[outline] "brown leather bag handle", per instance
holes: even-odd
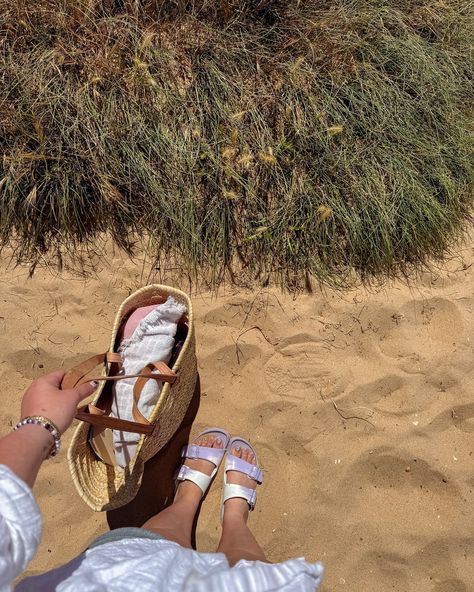
[[[86,377],[93,369],[103,363],[114,363],[122,365],[121,355],[115,352],[106,352],[104,353],[95,355],[67,371],[61,383],[61,389],[73,388],[90,381],[116,381],[128,378],[145,378],[154,379],[172,384],[176,381],[177,375],[162,361],[152,362],[145,367],[151,370],[154,368],[159,370],[160,374],[143,374],[143,371],[139,374],[120,375],[108,376]]]
[[[147,381],[152,379],[173,384],[178,376],[164,362],[158,361],[147,364],[139,374],[91,377],[85,376],[101,363],[111,363],[122,364],[121,355],[113,351],[91,357],[67,372],[62,380],[61,387],[65,389],[75,387],[87,381],[112,380],[116,381],[128,378],[137,378],[133,390],[132,414],[135,422],[107,416],[103,411],[93,405],[87,405],[78,409],[76,418],[101,427],[137,433],[151,434],[155,426],[148,421],[137,408],[141,393]],[[160,373],[149,373],[156,369]]]
[[[155,425],[147,421],[147,423],[142,423],[130,421],[103,415],[103,411],[91,405],[88,405],[79,409],[75,417],[80,420],[91,424],[95,426],[117,430],[142,434],[149,435],[154,431]]]
[[[121,355],[115,352],[106,352],[104,353],[95,355],[79,364],[67,371],[61,382],[61,389],[67,389],[74,388],[85,382],[92,380],[92,378],[85,378],[93,369],[102,364],[113,363],[120,365],[122,364]]]

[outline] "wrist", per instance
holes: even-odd
[[[42,455],[44,459],[48,458],[54,448],[55,443],[52,434],[47,431],[43,426],[35,424],[27,424],[12,432],[15,436],[27,441],[30,446],[42,451]]]
[[[23,429],[24,430],[28,429],[31,435],[38,434],[38,436],[44,443],[45,437],[49,440],[50,444],[48,452],[48,456],[54,456],[60,451],[60,440],[61,434],[55,424],[49,419],[43,416],[27,416],[20,420],[12,430],[15,431]],[[34,431],[30,429],[32,427],[39,428]],[[44,436],[39,436],[41,430]]]

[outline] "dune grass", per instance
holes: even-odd
[[[210,274],[216,283],[228,272],[236,281],[242,274],[264,284],[274,275],[291,287],[310,275],[330,284],[345,285],[355,274],[365,280],[407,271],[442,256],[462,234],[471,215],[473,180],[472,138],[473,6],[468,0],[354,0],[177,1],[47,0],[9,2],[0,0],[0,146],[3,160],[0,172],[0,247],[14,246],[17,260],[34,262],[42,253],[78,252],[93,246],[97,236],[110,232],[121,247],[132,250],[137,237],[149,236],[152,251],[163,265],[172,258],[190,272]]]

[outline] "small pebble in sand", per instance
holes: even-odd
[[[409,467],[408,465],[405,469],[405,473],[406,471],[407,473],[411,471],[410,465]]]

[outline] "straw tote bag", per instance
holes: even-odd
[[[74,434],[68,454],[68,459],[71,476],[82,499],[95,511],[111,510],[126,504],[136,496],[140,486],[145,462],[151,458],[165,446],[182,422],[194,393],[197,377],[197,367],[192,304],[188,296],[179,290],[163,285],[151,285],[140,289],[127,298],[119,308],[113,328],[109,351],[86,360],[66,373],[62,383],[62,388],[70,388],[94,378],[100,382],[90,404],[79,408],[76,417],[81,421]],[[109,416],[111,401],[111,382],[126,377],[119,374],[121,358],[117,351],[117,332],[132,312],[140,307],[163,303],[171,295],[179,302],[185,305],[187,313],[177,324],[182,337],[181,347],[170,369],[164,362],[148,363],[140,374],[134,375],[136,379],[133,392],[133,421],[127,421]],[[122,470],[111,462],[104,462],[106,452],[104,442],[111,439],[113,429],[141,434],[135,454],[127,466]],[[140,392],[147,380],[160,380],[163,384],[158,400],[149,417],[145,419],[137,408]],[[102,373],[97,377],[97,368],[100,364]],[[95,376],[90,374],[95,368]]]

